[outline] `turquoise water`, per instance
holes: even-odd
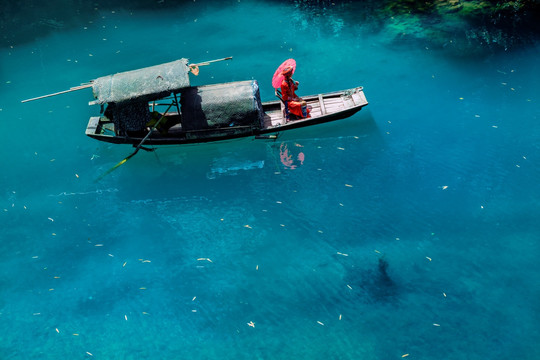
[[[475,58],[458,58],[417,41],[392,42],[387,34],[362,23],[352,24],[339,7],[312,14],[291,4],[243,2],[220,8],[196,3],[162,11],[103,10],[91,24],[64,30],[0,52],[1,189],[0,206],[0,359],[399,359],[540,359],[539,253],[540,164],[538,94],[540,74],[538,46]],[[263,100],[274,99],[270,79],[276,67],[288,57],[296,58],[300,95],[338,90],[363,85],[370,105],[349,119],[283,134],[276,142],[241,140],[221,144],[163,148],[139,154],[100,182],[93,181],[132,151],[132,147],[100,143],[83,135],[88,118],[99,111],[88,105],[90,90],[23,104],[19,100],[63,90],[100,76],[188,57],[194,62],[234,55],[234,60],[203,67],[193,85],[257,78]],[[282,30],[279,18],[289,13],[293,37]]]

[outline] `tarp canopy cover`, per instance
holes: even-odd
[[[176,91],[190,86],[189,75],[188,59],[180,59],[175,61],[163,64],[101,77],[92,81],[93,94],[99,104],[115,102],[120,102],[145,97],[149,100],[153,100],[165,96]]]
[[[256,80],[243,81],[220,84],[192,87],[182,90],[181,97],[182,125],[185,130],[198,130],[238,126],[247,126],[260,127],[263,119],[263,113],[258,84]]]
[[[148,105],[148,102],[144,101],[124,101],[126,102],[114,103],[109,103],[105,112],[104,115],[115,124],[115,128],[120,135],[125,135],[127,131],[140,131],[144,129],[147,123],[151,120],[151,116]]]

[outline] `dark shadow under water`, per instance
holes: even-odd
[[[371,264],[369,265],[353,265],[347,268],[345,278],[345,282],[354,289],[360,289],[358,295],[361,301],[366,303],[397,304],[401,293],[402,289],[392,278],[389,273],[389,263],[385,256],[380,256],[375,267]]]

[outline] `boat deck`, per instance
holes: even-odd
[[[352,89],[350,94],[343,94],[343,92],[338,92],[327,94],[322,94],[303,97],[311,111],[310,112],[311,117],[308,119],[314,119],[332,114],[367,105],[367,101],[361,87],[360,88]],[[273,128],[285,125],[284,120],[284,107],[283,102],[279,101],[270,102],[263,104],[264,112],[265,110],[264,128]]]

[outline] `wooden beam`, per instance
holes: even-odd
[[[318,97],[321,109],[321,114],[324,115],[327,113],[326,110],[325,103],[324,105],[324,100],[321,93],[320,95],[319,93]]]

